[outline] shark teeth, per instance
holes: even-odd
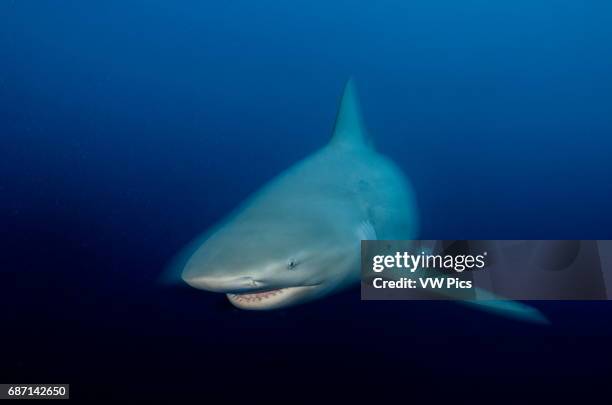
[[[252,293],[228,294],[229,297],[238,301],[245,302],[257,302],[268,299],[283,293],[286,289],[281,289],[271,290]]]

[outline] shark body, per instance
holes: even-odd
[[[171,269],[172,275],[178,270],[183,281],[195,288],[225,294],[233,305],[241,309],[262,310],[282,308],[318,299],[358,283],[360,279],[360,240],[414,240],[418,232],[417,208],[411,185],[396,165],[374,149],[363,123],[354,83],[349,80],[344,89],[331,140],[323,148],[284,171],[244,202],[234,213],[188,246],[177,259]],[[476,288],[479,300],[459,300],[464,304],[503,316],[546,325],[549,320],[535,308],[517,301],[505,300],[491,292]]]
[[[247,200],[235,213],[195,244],[182,272],[182,279],[191,287],[226,294],[233,305],[242,309],[261,310],[285,307],[317,299],[358,283],[360,275],[360,241],[366,239],[414,239],[417,231],[417,210],[411,186],[399,169],[389,160],[372,147],[364,126],[354,84],[350,80],[344,89],[331,141],[321,149],[283,172]]]

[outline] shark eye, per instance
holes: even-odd
[[[288,269],[293,270],[297,265],[298,264],[296,260],[292,259],[291,258],[288,262],[287,267]]]

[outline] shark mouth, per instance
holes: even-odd
[[[227,296],[230,302],[235,306],[242,309],[272,309],[288,305],[299,300],[301,296],[303,296],[306,291],[311,289],[316,286],[297,286],[263,291],[240,293],[228,293]]]
[[[251,293],[233,294],[228,294],[228,297],[234,300],[244,302],[260,302],[267,299],[282,293],[289,288],[282,288],[280,289],[270,290]]]

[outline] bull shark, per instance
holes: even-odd
[[[418,233],[418,214],[416,201],[411,184],[398,167],[374,148],[363,121],[354,81],[350,79],[345,85],[331,138],[325,146],[281,173],[244,202],[226,219],[185,248],[178,261],[182,280],[194,288],[225,294],[234,306],[246,310],[269,310],[287,307],[318,299],[360,283],[361,240],[413,240]],[[547,320],[535,309],[517,302],[501,301],[491,293],[480,291],[489,301],[464,301],[468,305],[512,317],[540,322]]]
[[[226,220],[198,242],[182,271],[182,279],[192,287],[225,294],[235,307],[251,310],[266,310],[290,306],[321,298],[358,283],[360,278],[360,241],[366,239],[413,239],[417,231],[417,209],[411,185],[396,165],[373,148],[363,122],[353,79],[349,80],[344,89],[337,115],[332,137],[325,146],[280,174],[247,200]]]

